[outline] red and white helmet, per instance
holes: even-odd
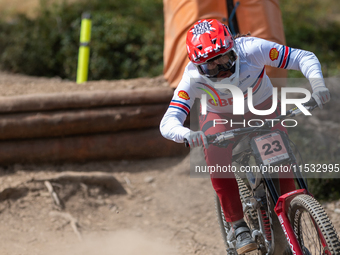
[[[200,74],[208,78],[214,78],[222,69],[227,70],[233,68],[233,73],[238,72],[235,68],[238,57],[236,50],[234,39],[227,26],[215,19],[206,19],[198,21],[191,27],[187,33],[186,43],[188,56],[191,62],[193,62],[197,68]],[[213,69],[206,65],[221,56],[228,56],[228,61],[222,65]]]
[[[222,23],[215,19],[209,19],[205,20],[199,20],[191,27],[187,33],[187,37],[186,41],[188,56],[190,60],[195,64],[201,64],[212,58],[213,58],[228,51],[234,47],[234,40],[228,28]]]

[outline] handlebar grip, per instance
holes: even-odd
[[[306,106],[315,107],[317,106],[317,104],[316,100],[312,97],[309,101],[302,105]]]
[[[184,139],[185,148],[186,147],[190,147],[189,143],[187,139]]]

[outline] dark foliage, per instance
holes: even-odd
[[[91,54],[89,72],[89,79],[120,79],[144,76],[154,76],[162,73],[163,36],[163,11],[162,0],[88,1],[84,0],[71,4],[48,5],[43,3],[36,18],[32,19],[22,15],[16,17],[9,23],[4,21],[0,22],[0,67],[4,70],[40,76],[55,76],[75,80],[76,74],[80,31],[81,15],[83,11],[90,11],[92,15],[92,38],[90,48]]]

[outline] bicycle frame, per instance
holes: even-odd
[[[260,168],[260,172],[256,172],[255,177],[252,172],[246,173],[247,178],[251,188],[254,193],[258,195],[264,192],[260,186],[262,182],[265,184],[267,191],[272,199],[275,205],[274,210],[278,217],[280,224],[285,235],[289,245],[294,255],[303,255],[303,252],[300,246],[289,220],[287,216],[288,205],[293,198],[300,194],[309,194],[307,185],[304,179],[299,171],[294,171],[294,176],[298,183],[300,189],[290,192],[281,196],[279,196],[271,176],[267,171],[262,171],[262,165]],[[261,213],[258,207],[252,203],[252,206],[257,208],[260,225],[260,230],[265,237],[265,228],[261,219],[260,218]],[[273,237],[270,244],[266,238],[265,240],[269,247],[267,255],[271,255],[273,253],[275,245],[274,243],[274,239]],[[290,162],[290,163],[297,166],[296,160],[294,157]],[[271,230],[272,237],[274,234],[272,230]],[[269,199],[266,200],[269,202]]]
[[[287,239],[289,245],[293,253],[294,254],[299,255],[303,255],[303,252],[294,233],[293,229],[287,216],[286,211],[291,200],[298,195],[303,194],[309,194],[306,189],[299,189],[301,190],[296,190],[280,196],[277,202],[274,210],[278,217],[281,226]]]
[[[299,189],[280,196],[275,187],[272,177],[267,171],[263,171],[262,165],[260,165],[260,171],[256,171],[255,176],[253,172],[247,172],[246,174],[250,187],[254,194],[255,200],[246,202],[252,208],[257,210],[259,221],[260,232],[261,232],[267,247],[267,254],[269,255],[273,254],[275,246],[273,229],[270,227],[270,232],[271,240],[268,240],[268,222],[265,223],[262,218],[263,208],[261,212],[261,201],[266,195],[271,197],[275,206],[274,210],[278,217],[279,221],[288,243],[294,255],[302,255],[303,253],[287,216],[287,212],[289,203],[294,197],[300,194],[309,194],[307,185],[300,171],[294,171],[294,176],[298,183]],[[249,161],[250,155],[255,155],[254,149],[250,146],[249,148],[239,155],[232,159],[238,158],[240,163],[243,165],[249,165]],[[288,163],[292,166],[298,167],[295,156],[291,153],[288,160],[285,161],[286,165]],[[272,225],[272,215],[264,215],[269,218],[270,225]],[[260,135],[270,133],[273,131],[268,130]],[[270,205],[266,205],[269,213],[270,214]],[[267,196],[266,203],[270,203],[270,200]],[[253,236],[260,235],[257,231]],[[284,139],[288,139],[286,136]]]
[[[262,215],[261,207],[262,208],[268,207],[264,210],[268,210],[269,214],[271,213],[268,196],[270,196],[275,206],[274,210],[278,217],[282,229],[285,235],[291,250],[294,255],[304,255],[287,215],[288,207],[292,199],[298,195],[303,194],[311,195],[308,190],[307,184],[302,176],[300,171],[295,171],[299,167],[295,157],[291,150],[290,150],[284,160],[275,163],[277,164],[283,163],[295,167],[294,176],[298,183],[299,189],[280,196],[277,191],[271,176],[267,171],[263,171],[264,162],[264,158],[260,161],[256,160],[260,170],[255,173],[251,172],[245,173],[254,196],[246,200],[246,204],[243,210],[246,211],[250,208],[257,210],[261,234],[258,230],[253,232],[253,239],[257,236],[263,236],[266,245],[267,255],[272,255],[275,247],[274,238],[266,238],[269,233],[267,218],[265,224]],[[228,146],[228,140],[241,135],[248,135],[253,132],[259,132],[261,135],[273,132],[269,127],[267,121],[265,125],[258,128],[254,127],[246,127],[232,130],[216,134],[215,136],[211,135],[208,139],[217,145],[222,143],[222,147]],[[245,166],[249,165],[249,159],[251,155],[255,157],[256,153],[255,147],[249,146],[249,148],[233,157],[233,161]],[[277,119],[284,119],[288,117],[293,117],[302,114],[300,110],[296,108],[288,111],[285,116],[282,115],[277,117]],[[312,100],[305,105],[310,106],[310,110],[312,110],[317,106],[316,101]],[[270,225],[272,225],[272,219],[271,215],[264,215],[269,219]],[[270,237],[274,237],[273,229],[270,227]],[[282,137],[281,139],[285,140],[284,143],[288,141],[288,137]],[[320,229],[316,228],[320,236]],[[187,141],[185,146],[188,146]]]

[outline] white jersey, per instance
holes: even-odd
[[[248,96],[247,92],[249,87],[252,87],[253,104],[255,106],[261,103],[271,96],[273,87],[269,78],[266,74],[265,65],[281,68],[299,70],[310,80],[312,87],[314,86],[311,78],[322,78],[321,65],[314,53],[289,47],[265,40],[253,37],[240,37],[235,40],[236,47],[240,61],[239,80],[238,87],[243,91],[245,103]],[[165,138],[178,142],[183,142],[183,137],[191,130],[182,126],[196,98],[201,98],[202,93],[207,95],[207,111],[218,113],[232,113],[233,99],[231,93],[223,93],[207,83],[205,79],[201,76],[193,63],[189,62],[185,69],[183,76],[175,92],[168,109],[161,122],[160,131]],[[249,111],[246,102],[245,104],[245,112]]]

